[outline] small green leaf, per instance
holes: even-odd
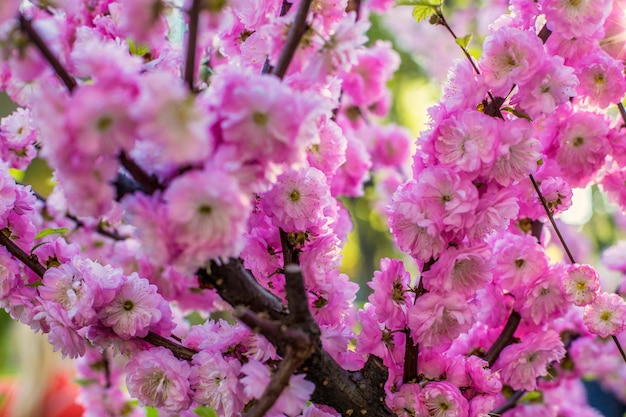
[[[26,286],[34,288],[38,287],[43,285],[43,281],[41,279],[39,280],[34,282],[26,285]]]
[[[146,417],[158,417],[158,410],[152,407],[145,406],[146,413]]]
[[[427,19],[434,15],[436,11],[436,7],[429,5],[417,5],[413,8],[412,15],[417,23]]]
[[[91,378],[75,378],[74,381],[77,385],[85,387],[85,386],[94,385],[92,384],[99,382],[95,379]]]
[[[143,44],[138,44],[133,41],[134,40],[128,39],[127,38],[127,43],[129,47],[129,52],[133,55],[137,56],[142,57],[146,55],[150,52],[150,48],[147,46]]]
[[[532,122],[532,120],[530,116],[526,113],[522,111],[516,109],[512,107],[505,107],[501,110],[506,111],[514,115],[519,118],[522,118],[530,122]]]
[[[529,392],[520,399],[520,402],[533,403],[542,402],[543,400],[543,395],[541,392],[537,391],[531,391],[533,392]]]
[[[60,235],[67,233],[68,229],[66,228],[47,228],[36,234],[35,239],[40,239],[47,236],[55,234],[62,234]]]
[[[212,408],[205,406],[198,406],[194,411],[198,416],[203,417],[218,417],[216,411]]]
[[[426,6],[434,8],[439,7],[443,4],[443,1],[433,0],[396,0],[395,5],[398,6]]]
[[[464,49],[466,49],[468,46],[472,38],[472,34],[471,33],[463,37],[459,37],[455,39],[455,42]]]

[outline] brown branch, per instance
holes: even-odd
[[[546,24],[544,24],[537,36],[541,39],[544,44],[545,44],[552,33],[553,32],[549,29],[548,29]]]
[[[286,41],[277,63],[271,73],[281,79],[284,77],[291,62],[298,46],[304,34],[309,29],[306,20],[312,1],[313,0],[301,0],[294,20],[289,30]]]
[[[20,261],[31,270],[40,277],[43,278],[46,271],[46,268],[39,262],[38,258],[34,255],[29,255],[16,245],[4,232],[5,231],[0,231],[0,244],[6,248],[8,252]]]
[[[287,324],[288,310],[280,299],[260,285],[248,270],[244,268],[241,260],[233,258],[224,263],[211,262],[208,269],[199,269],[197,273],[200,288],[215,289],[224,300],[234,307],[244,306],[256,313],[266,313],[271,320]]]
[[[197,43],[200,8],[202,0],[193,0],[190,8],[188,12],[189,18],[189,27],[187,43],[184,79],[190,91],[194,92],[194,80],[196,61],[196,51]]]
[[[159,346],[164,347],[168,349],[173,353],[175,357],[182,360],[191,361],[194,355],[199,352],[181,345],[170,340],[153,332],[149,332],[148,335],[142,338],[141,339],[154,346]]]
[[[121,164],[141,187],[143,192],[150,195],[156,191],[163,188],[158,182],[154,176],[151,176],[131,158],[127,155],[125,151],[121,151],[119,158]]]
[[[346,12],[349,12],[353,11],[357,14],[356,15],[357,22],[360,16],[361,6],[362,0],[348,0],[346,8]]]
[[[623,122],[624,120],[624,125],[622,126],[626,127],[626,111],[623,104],[620,102],[621,103],[617,103],[618,109],[622,118]]]
[[[67,89],[71,92],[78,86],[76,81],[63,66],[58,59],[52,52],[46,43],[32,25],[31,20],[27,19],[24,15],[20,14],[19,17],[20,29],[27,35],[29,39],[41,53],[51,66],[57,75],[65,85]]]
[[[244,415],[246,417],[263,417],[266,412],[270,410],[289,383],[291,376],[302,363],[297,354],[294,350],[288,347],[286,356],[284,357],[261,397],[253,406],[251,410]]]
[[[500,417],[504,413],[509,410],[515,407],[520,399],[525,395],[526,391],[524,390],[518,390],[513,393],[507,400],[504,404],[498,407],[489,413],[489,416],[496,417]]]
[[[419,345],[416,343],[412,343],[413,341],[410,335],[410,329],[406,328],[405,331],[406,336],[405,339],[405,353],[403,371],[403,383],[413,383],[417,381],[418,375],[418,363]],[[416,291],[414,302],[415,303],[419,297],[427,292],[424,288],[421,276]],[[432,258],[423,266],[422,273],[429,271],[436,261],[436,259]]]
[[[521,321],[521,315],[513,309],[503,329],[494,343],[486,354],[484,358],[489,364],[490,367],[493,366],[503,349],[511,344],[515,342],[514,334]]]

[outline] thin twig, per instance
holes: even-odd
[[[496,417],[500,417],[504,413],[509,410],[515,407],[520,399],[525,395],[526,391],[524,390],[518,390],[513,393],[507,400],[504,404],[498,407],[489,413],[489,416]]]
[[[289,384],[290,378],[303,361],[299,359],[292,348],[288,347],[286,355],[281,362],[261,397],[253,406],[251,410],[245,414],[245,417],[263,417],[272,407]]]
[[[537,183],[532,174],[530,174],[529,177],[542,204],[551,224],[554,229],[561,244],[566,252],[569,259],[572,264],[576,263],[573,256],[566,243],[559,229],[556,224],[553,216],[550,210],[544,197],[541,192]]]
[[[405,331],[405,352],[403,368],[403,383],[413,383],[417,381],[418,375],[418,367],[419,343],[413,343],[413,340],[410,334],[410,329],[406,328]],[[414,301],[415,304],[418,298],[427,292],[424,287],[421,275],[416,291]],[[423,266],[422,273],[429,271],[436,261],[433,257]]]
[[[513,309],[503,329],[494,343],[486,354],[484,358],[489,364],[490,368],[495,363],[503,349],[514,342],[514,334],[521,321],[521,315]]]
[[[190,8],[188,12],[189,18],[189,28],[187,40],[186,58],[184,78],[187,85],[190,91],[194,92],[194,80],[196,61],[196,52],[199,20],[201,1],[203,0],[193,0]]]
[[[163,188],[153,176],[151,176],[131,158],[125,153],[127,152],[122,151],[119,156],[120,164],[126,169],[142,188],[142,191],[148,194],[152,194],[159,189]]]
[[[617,103],[618,108],[623,121],[624,121],[624,125],[626,128],[626,111],[623,104],[620,102],[621,103]]]
[[[152,332],[148,332],[146,336],[141,339],[154,346],[159,346],[164,347],[168,349],[173,353],[175,357],[182,360],[191,361],[194,355],[199,352],[181,345],[170,340],[164,337]]]
[[[40,263],[35,255],[29,255],[20,248],[2,231],[0,231],[0,244],[4,246],[8,251],[12,255],[20,261],[31,270],[40,277],[43,278],[46,271],[46,268]]]
[[[19,16],[20,29],[26,34],[30,40],[42,54],[51,66],[57,75],[62,81],[71,93],[77,86],[77,82],[68,72],[63,66],[58,59],[52,52],[45,42],[34,28],[31,21],[21,14]]]
[[[301,39],[308,29],[306,19],[313,0],[301,0],[294,20],[289,30],[283,49],[276,65],[271,73],[281,79],[284,77],[296,51]]]

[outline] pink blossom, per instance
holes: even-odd
[[[551,214],[556,215],[565,211],[571,207],[573,193],[568,183],[562,177],[549,177],[542,180],[539,186],[542,195]],[[537,204],[541,204],[540,200]]]
[[[297,171],[289,171],[280,176],[274,187],[262,196],[262,206],[264,211],[271,216],[273,224],[287,232],[302,232],[310,230],[316,232],[325,224],[324,211],[331,203],[330,191],[323,173],[315,168],[303,168]]]
[[[557,107],[576,95],[579,82],[574,73],[574,69],[564,65],[564,59],[557,55],[546,59],[536,75],[520,89],[514,100],[518,101],[521,108],[526,111],[533,119],[543,114],[551,114]]]
[[[408,181],[398,188],[387,211],[389,217],[388,221],[392,232],[400,249],[409,253],[422,262],[426,262],[432,257],[437,257],[444,248],[445,241],[441,234],[443,227],[440,213],[434,212],[429,204],[418,196],[419,185],[414,181]]]
[[[512,235],[508,234],[494,243],[493,255],[494,263],[494,277],[498,277],[496,283],[514,294],[518,294],[521,296],[526,283],[531,282],[547,271],[548,267],[548,259],[540,245],[538,245],[535,238],[529,235]]]
[[[601,28],[611,11],[612,4],[611,0],[584,0],[573,2],[566,0],[543,0],[539,2],[542,6],[544,12],[549,23],[551,30],[561,33],[565,36],[572,38],[577,38],[587,36],[591,36]]]
[[[602,257],[602,263],[609,269],[616,271],[626,274],[626,259],[623,255],[626,251],[626,240],[621,240],[616,244],[608,248],[603,252]]]
[[[363,195],[364,191],[363,184],[369,177],[369,171],[372,165],[371,157],[366,148],[365,144],[357,137],[353,134],[347,135],[347,146],[345,155],[346,159],[345,163],[341,165],[332,179],[331,188],[331,194],[334,196],[342,196],[359,197]]]
[[[564,112],[561,117],[564,117],[555,136],[556,152],[555,158],[559,165],[563,175],[573,187],[586,185],[602,165],[604,161],[608,146],[607,138],[609,130],[605,117],[601,114],[583,111],[578,111],[573,113]]]
[[[584,306],[589,304],[597,297],[600,287],[600,280],[598,274],[592,266],[588,265],[573,264],[567,267],[566,274],[562,275],[561,282],[562,288],[568,301],[572,302],[578,306]]]
[[[301,413],[314,389],[315,385],[311,382],[304,379],[305,374],[297,374],[290,377],[289,385],[285,389],[268,413],[283,413],[291,417]],[[241,372],[246,375],[241,381],[244,386],[244,391],[249,397],[260,398],[271,378],[269,369],[264,365],[256,361],[250,361],[241,368]]]
[[[390,43],[381,41],[377,41],[375,45],[370,48],[357,50],[357,63],[342,75],[343,79],[342,88],[355,106],[360,106],[367,107],[380,99],[386,91],[386,83],[397,69],[400,64],[400,59],[398,55],[392,48]]]
[[[450,166],[455,170],[473,173],[478,173],[481,168],[490,168],[496,156],[495,151],[499,142],[499,123],[496,119],[474,110],[468,110],[457,116],[453,116],[442,122],[439,128],[439,135],[435,142],[435,153],[439,161]]]
[[[592,303],[586,306],[583,320],[585,325],[589,331],[602,337],[615,336],[621,333],[626,327],[626,304],[622,298],[616,294],[609,294],[603,292],[598,295]]]
[[[416,300],[415,304],[408,309],[408,322],[412,337],[415,342],[425,347],[447,345],[460,334],[468,331],[474,323],[475,315],[474,307],[466,302],[463,296],[456,293],[451,293],[444,296],[434,293],[427,293]]]
[[[278,163],[299,163],[304,155],[302,151],[310,144],[319,114],[317,109],[318,101],[310,95],[296,92],[281,82],[276,77],[245,74],[237,71],[229,71],[212,82],[215,87],[213,103],[220,116],[220,125],[224,142],[236,147],[241,160],[271,161]]]
[[[486,245],[449,247],[441,254],[438,260],[429,270],[422,273],[422,278],[424,286],[427,290],[445,294],[454,291],[458,292],[468,297],[472,295],[477,290],[487,284],[492,278],[490,260],[491,254]]]
[[[475,219],[472,215],[478,204],[478,192],[474,184],[468,179],[457,174],[443,165],[439,165],[431,168],[428,168],[421,172],[419,177],[420,185],[420,197],[424,199],[426,203],[432,205],[431,210],[441,211],[445,231],[462,232],[466,229],[472,226]]]
[[[476,211],[474,224],[468,232],[468,236],[472,239],[482,239],[491,233],[506,230],[509,226],[512,220],[516,218],[520,210],[518,203],[518,196],[513,188],[500,188],[493,185],[489,185],[486,192],[481,195]]]
[[[157,347],[137,353],[126,366],[126,381],[130,394],[140,400],[140,404],[163,409],[172,413],[187,409],[191,403],[191,393],[189,380],[191,368],[187,362],[176,359],[170,350],[162,347]]]
[[[167,33],[167,26],[161,9],[163,6],[160,0],[122,0],[117,3],[116,14],[118,14],[119,23],[119,27],[125,37],[129,37],[135,42],[139,44],[147,43],[152,46],[156,46],[163,42]]]
[[[623,187],[626,182],[626,168],[621,169],[617,168],[610,171],[603,177],[600,183],[603,190],[607,193],[609,200],[619,205],[622,211],[626,211],[626,189]]]
[[[21,169],[25,169],[36,155],[35,143],[38,139],[38,133],[31,118],[31,113],[29,109],[19,108],[9,116],[3,118],[0,124],[0,152],[4,161],[8,162],[11,168]]]
[[[446,417],[464,417],[468,415],[468,402],[460,392],[459,388],[448,382],[444,381],[438,382],[430,382],[425,385],[419,395],[424,407],[427,411],[429,416]]]
[[[213,116],[208,110],[201,99],[196,99],[179,78],[165,71],[158,71],[141,76],[141,92],[130,112],[138,123],[138,133],[141,139],[157,146],[159,150],[159,161],[168,161],[178,163],[193,163],[204,161],[212,154],[214,147],[214,138],[211,133],[210,126],[213,122]],[[165,84],[169,88],[162,88]]]
[[[601,48],[615,59],[623,61],[626,57],[626,45],[624,35],[624,29],[626,26],[626,18],[623,12],[625,6],[623,1],[617,0],[619,1],[613,1],[613,6],[610,14],[606,20],[604,27],[605,37],[600,43]]]
[[[69,320],[76,325],[82,327],[94,323],[95,313],[93,306],[94,297],[90,287],[85,282],[79,271],[72,264],[63,264],[56,267],[50,268],[45,273],[42,281],[43,285],[38,288],[39,293],[42,299],[54,304],[65,311]],[[50,306],[51,309],[58,308]]]
[[[498,149],[496,152],[496,158],[489,175],[497,181],[500,185],[507,186],[516,181],[520,181],[530,174],[534,173],[537,167],[537,163],[540,158],[540,143],[534,136],[534,132],[533,125],[524,119],[517,119],[505,122],[503,126],[504,132],[501,136],[501,141]]]
[[[532,281],[524,284],[524,292],[522,298],[516,300],[516,310],[519,311],[524,319],[539,326],[562,316],[569,307],[564,293],[561,286],[561,278],[565,273],[565,269],[563,265],[556,264],[547,269],[543,274]]]
[[[626,92],[626,82],[623,72],[623,63],[613,58],[602,50],[598,48],[585,55],[580,61],[574,62],[577,69],[577,75],[580,82],[578,93],[589,98],[589,102],[603,109],[621,100]]]
[[[1,3],[0,8],[0,24],[4,24],[7,20],[11,19],[16,18],[21,2],[21,0],[8,0]]]
[[[211,353],[202,351],[194,355],[192,368],[190,377],[191,387],[194,392],[194,401],[200,404],[209,406],[215,410],[219,415],[228,416],[237,414],[243,407],[245,401],[241,397],[241,388],[238,377],[242,365],[235,359],[225,359],[219,352]]]
[[[374,145],[372,151],[372,168],[376,170],[382,167],[391,167],[402,166],[405,162],[409,160],[411,136],[409,131],[396,125],[386,125],[373,131],[375,136],[374,141]]]
[[[140,278],[134,273],[128,277],[126,281],[119,289],[113,300],[98,313],[98,315],[103,324],[112,328],[115,333],[122,338],[127,340],[132,337],[143,337],[147,335],[151,325],[158,323],[162,318],[162,314],[160,306],[164,301],[162,297],[158,294],[156,286],[150,284],[146,279]]]
[[[0,305],[4,305],[5,300],[20,281],[19,275],[20,273],[20,265],[8,252],[3,246],[0,250]]]
[[[541,40],[537,37],[534,31],[524,31],[511,27],[502,27],[487,37],[483,45],[483,56],[480,61],[480,65],[486,84],[493,89],[494,94],[505,96],[513,84],[523,85],[532,79],[541,67],[545,55]]]
[[[320,127],[318,132],[319,138],[319,142],[312,144],[307,155],[307,160],[311,166],[318,169],[323,172],[328,178],[332,178],[339,167],[343,165],[346,161],[346,156],[347,140],[343,133],[341,128],[332,119],[327,119]]]
[[[565,354],[565,350],[562,342],[558,334],[551,330],[547,330],[539,333],[533,333],[523,338],[521,342],[507,346],[501,353],[493,368],[500,371],[502,382],[512,387],[514,390],[523,389],[530,391],[534,390],[537,385],[537,378],[548,374],[547,366],[553,361],[557,361],[563,358]]]
[[[385,323],[387,327],[393,330],[405,328],[407,320],[407,312],[413,298],[409,292],[410,276],[401,261],[387,258],[383,258],[380,262],[380,271],[376,271],[372,280],[368,285],[374,291],[367,299],[374,307],[378,318],[381,322]]]
[[[250,211],[250,202],[233,178],[216,169],[208,169],[204,171],[192,171],[178,177],[170,184],[163,197],[167,204],[167,217],[176,232],[174,238],[182,247],[181,262],[192,267],[202,265],[210,258],[220,256],[229,256],[238,254],[242,243],[242,237]]]

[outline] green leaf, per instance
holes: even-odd
[[[146,417],[158,417],[158,410],[152,407],[147,406],[145,407],[146,413]]]
[[[62,234],[60,235],[67,233],[68,229],[66,228],[47,228],[36,234],[35,239],[40,239],[49,235],[58,234]]]
[[[150,48],[146,45],[142,44],[136,44],[133,40],[129,39],[126,39],[127,43],[129,47],[129,52],[133,55],[137,56],[142,57],[146,55],[150,52]]]
[[[417,5],[413,8],[412,15],[417,23],[427,19],[434,15],[436,11],[435,7],[428,5]]]
[[[29,284],[26,284],[26,286],[34,288],[38,287],[43,285],[43,281],[41,279]]]
[[[91,385],[98,382],[96,379],[92,378],[75,378],[73,381],[78,385],[83,387]]]
[[[464,49],[466,49],[468,46],[472,38],[472,34],[471,33],[463,37],[459,37],[455,39],[455,42]]]
[[[195,413],[201,417],[218,417],[216,411],[212,408],[205,406],[198,406],[194,411]]]
[[[519,118],[522,118],[530,122],[532,122],[532,120],[530,116],[526,113],[522,111],[520,111],[512,107],[505,107],[501,110],[506,111],[514,115]]]
[[[434,8],[439,7],[443,4],[443,1],[433,0],[396,0],[395,5],[398,6],[425,6]]]
[[[529,392],[520,399],[520,402],[533,403],[542,402],[543,400],[543,395],[541,392],[537,391],[531,391],[533,392]]]

